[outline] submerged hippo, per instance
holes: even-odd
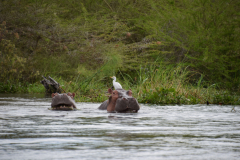
[[[127,91],[123,89],[119,89],[113,90],[110,88],[109,87],[108,91],[111,95],[108,100],[104,101],[99,107],[98,109],[103,110],[107,110],[107,112],[115,112],[124,113],[131,112],[129,113],[139,112],[137,111],[141,108],[140,107],[137,101],[133,96],[132,98],[132,91],[130,90]]]
[[[62,110],[66,111],[71,110],[75,110],[77,109],[74,99],[73,99],[75,95],[75,93],[72,93],[68,92],[70,93],[65,94],[67,93],[62,94],[56,93],[52,93],[52,98],[51,109],[54,110]]]

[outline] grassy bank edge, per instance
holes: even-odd
[[[197,87],[199,86],[188,85],[184,85],[181,89],[173,87],[166,88],[162,87],[161,88],[157,87],[153,89],[151,88],[148,89],[143,86],[139,86],[131,87],[133,92],[133,96],[137,99],[139,103],[160,104],[179,104],[179,105],[183,104],[187,105],[192,104],[207,104],[207,100],[210,104],[231,105],[240,105],[240,99],[238,94],[234,93],[224,90],[220,90],[210,86],[207,88],[203,86]],[[111,87],[104,86],[102,83],[91,83],[85,91],[77,90],[76,92],[76,88],[73,88],[74,86],[71,81],[69,82],[62,80],[60,80],[61,87],[67,92],[71,92],[75,90],[76,95],[75,100],[77,102],[102,102],[108,99],[109,94],[107,93],[107,89]],[[24,84],[18,83],[10,83],[7,84],[0,83],[0,93],[34,93],[45,94],[45,89],[43,85],[39,82],[34,83],[32,84],[28,83]],[[101,86],[96,88],[90,86]],[[124,87],[127,84],[122,83]]]

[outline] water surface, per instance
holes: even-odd
[[[0,94],[0,159],[32,159],[40,160],[51,159],[55,160],[64,159],[79,159],[83,160],[102,159],[128,159],[132,160],[161,159],[227,159],[240,159],[240,106],[235,106],[236,112],[230,112],[233,106],[205,105],[172,105],[165,106],[140,104],[141,108],[139,113],[109,113],[97,109],[100,103],[77,103],[78,111],[54,111],[48,110],[51,103],[51,98],[46,98],[42,95],[16,94]]]

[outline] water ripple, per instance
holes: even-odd
[[[172,105],[167,106],[149,105],[142,104],[139,113],[110,113],[96,109],[101,104],[95,103],[77,103],[78,111],[52,111],[47,109],[51,106],[51,98],[14,95],[10,96],[0,95],[0,151],[1,159],[87,159],[129,159],[133,160],[146,159],[228,159],[240,159],[240,106],[235,106],[236,112],[231,112],[232,106],[204,105]]]

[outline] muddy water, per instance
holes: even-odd
[[[64,159],[79,159],[83,160],[102,159],[127,159],[134,160],[175,159],[232,159],[240,159],[240,106],[235,106],[236,112],[231,112],[232,106],[204,105],[194,105],[168,106],[148,105],[142,104],[139,113],[107,113],[96,108],[101,104],[95,103],[77,103],[78,111],[54,111],[48,110],[51,103],[51,99],[40,95],[22,95],[0,94],[0,159],[32,159],[40,160],[51,159],[55,160]]]

